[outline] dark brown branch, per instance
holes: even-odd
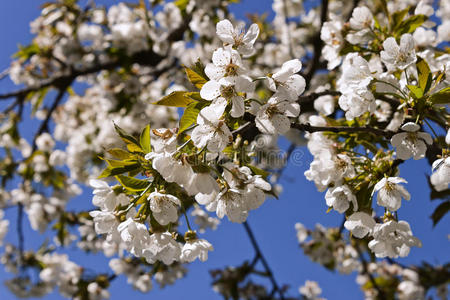
[[[96,73],[105,70],[111,70],[121,66],[122,62],[119,60],[114,60],[103,64],[99,64],[92,67],[79,70],[70,67],[66,74],[60,75],[43,80],[39,84],[21,89],[16,91],[4,94],[0,94],[0,100],[16,97],[26,96],[28,93],[39,90],[46,87],[55,87],[59,89],[65,86],[67,82],[73,82],[78,77]],[[151,50],[140,51],[130,57],[131,63],[135,63],[147,66],[157,66],[165,57],[158,54]],[[167,38],[168,41],[176,41],[181,39],[189,23],[190,18],[186,18],[185,22],[178,28],[171,32]]]
[[[256,257],[258,257],[262,264],[272,284],[273,288],[272,293],[278,293],[280,297],[281,300],[284,300],[283,290],[280,288],[276,281],[274,277],[274,275],[265,258],[262,253],[260,248],[248,223],[244,222],[243,224],[247,234],[256,253]]]
[[[322,0],[321,9],[321,21],[319,30],[315,36],[312,43],[313,45],[313,57],[308,69],[308,70],[304,76],[306,83],[306,89],[308,89],[310,85],[311,80],[315,74],[315,73],[319,66],[322,53],[323,42],[320,36],[322,27],[326,21],[328,12],[328,0]]]
[[[24,242],[23,223],[23,215],[24,213],[23,208],[24,208],[22,203],[18,203],[18,213],[16,227],[18,238],[18,244],[19,258],[20,262],[19,265],[23,265],[24,259]]]
[[[372,274],[373,273],[370,273],[368,269],[367,262],[365,259],[358,246],[355,247],[355,248],[358,253],[363,269],[363,274],[367,275],[373,287],[377,292],[378,294],[376,299],[384,300],[387,299],[385,294],[383,290],[379,287],[375,280],[375,279]]]
[[[334,91],[328,90],[326,91],[324,91],[316,93],[311,93],[307,95],[305,95],[299,96],[297,102],[300,104],[307,104],[314,101],[318,98],[322,96],[330,95],[331,96],[339,96],[342,94],[338,91]]]
[[[345,132],[363,132],[370,133],[388,138],[390,138],[396,133],[391,131],[387,131],[371,127],[348,127],[338,126],[334,127],[330,126],[314,126],[307,124],[301,124],[295,123],[290,126],[303,131],[312,132],[332,132],[336,133]]]
[[[39,136],[40,135],[45,132],[48,131],[48,126],[51,119],[53,113],[62,100],[66,91],[67,87],[70,86],[71,82],[69,82],[66,87],[63,88],[59,90],[57,95],[52,105],[48,111],[44,120],[41,124],[38,130],[35,135],[33,140],[32,153],[37,149],[36,140]]]

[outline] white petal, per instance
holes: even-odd
[[[409,122],[402,125],[401,129],[405,131],[411,132],[415,132],[419,130],[420,128],[421,127],[417,124],[413,122]]]
[[[210,80],[204,84],[200,92],[200,95],[203,99],[208,100],[213,100],[220,96],[220,88],[221,86],[219,82],[214,80]]]
[[[244,115],[245,111],[244,103],[244,99],[240,96],[234,96],[232,99],[232,108],[230,112],[232,117],[234,118],[238,118]]]
[[[234,42],[233,33],[234,35],[234,30],[233,26],[230,21],[225,19],[217,23],[216,28],[216,32],[218,36],[222,41],[226,43],[233,44]]]

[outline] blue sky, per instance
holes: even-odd
[[[291,163],[284,173],[281,182],[284,186],[284,191],[279,200],[269,199],[260,209],[251,212],[248,220],[262,249],[279,283],[290,285],[289,295],[298,296],[298,287],[308,279],[318,281],[322,288],[324,297],[328,299],[362,299],[362,293],[356,283],[354,274],[346,276],[330,272],[319,265],[312,262],[303,254],[296,240],[294,223],[301,222],[311,229],[317,222],[327,226],[339,226],[342,216],[334,212],[326,214],[327,208],[322,194],[317,192],[313,183],[307,181],[303,175],[312,159],[306,148],[299,148],[299,161],[295,164]],[[155,284],[153,290],[147,295],[133,290],[124,278],[115,279],[110,289],[111,299],[123,299],[126,295],[138,299],[163,299],[167,300],[190,299],[222,299],[210,286],[211,280],[209,270],[221,268],[227,265],[239,265],[245,260],[252,260],[254,253],[242,225],[231,223],[224,219],[217,230],[205,233],[203,237],[209,240],[215,247],[207,262],[203,263],[197,261],[189,266],[188,276],[161,290]],[[402,203],[400,218],[410,221],[415,236],[423,241],[423,248],[413,248],[409,257],[397,260],[405,264],[426,261],[434,264],[449,261],[450,246],[447,237],[450,217],[446,217],[433,229],[429,217],[438,203],[429,201],[429,191],[425,176],[430,173],[430,168],[425,160],[407,162],[401,166],[401,176],[410,182],[406,185],[412,196],[411,201]],[[29,22],[39,15],[39,5],[45,2],[40,0],[18,0],[14,1],[0,1],[0,71],[9,66],[10,57],[17,49],[18,44],[26,44],[30,41]],[[73,249],[66,249],[72,260],[97,272],[108,271],[107,259],[100,255],[85,255]],[[254,1],[247,0],[231,8],[239,18],[244,18],[247,12],[261,12],[270,11],[270,0]],[[38,246],[46,237],[31,230],[26,221],[25,242],[26,249]],[[84,194],[69,204],[70,208],[84,208],[91,207],[90,191],[86,188]],[[6,212],[12,223],[7,240],[15,242],[17,239],[15,231],[15,209],[11,209]],[[22,128],[22,133],[26,136],[31,136],[36,129],[33,122],[26,122]],[[0,82],[0,94],[15,88],[9,81],[5,80]],[[15,299],[4,286],[0,285],[1,300]],[[0,268],[0,282],[12,276]],[[53,293],[45,299],[61,299],[57,293]],[[289,146],[288,142],[281,140],[281,146],[285,149]],[[119,1],[100,1],[104,3],[111,4]]]

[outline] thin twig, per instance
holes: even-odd
[[[273,287],[273,291],[275,294],[275,292],[279,294],[281,300],[285,300],[282,290],[277,283],[274,277],[274,275],[269,266],[266,260],[262,254],[261,250],[248,223],[244,222],[243,224],[247,234],[256,253],[256,254],[259,258],[260,259],[267,274],[268,275]]]
[[[388,138],[391,138],[395,133],[395,132],[383,130],[376,128],[366,126],[364,127],[354,127],[334,126],[336,127],[330,126],[314,126],[307,124],[301,124],[295,123],[290,126],[303,131],[312,132],[332,132],[336,133],[345,132],[363,132],[370,133]]]
[[[33,152],[37,149],[36,140],[39,136],[40,135],[45,132],[48,131],[48,125],[52,116],[53,113],[59,104],[62,100],[67,88],[72,83],[69,83],[66,87],[59,90],[57,95],[51,107],[50,108],[47,112],[46,117],[40,126],[34,137],[33,141],[32,152]]]
[[[363,273],[367,275],[374,289],[378,292],[378,297],[376,298],[382,300],[386,299],[386,297],[384,291],[380,288],[376,282],[374,277],[373,277],[372,273],[370,273],[368,269],[367,262],[365,259],[358,246],[355,247],[355,248],[358,253],[360,260],[362,264],[363,269]]]
[[[328,12],[328,0],[322,0],[320,19],[321,17],[320,27],[313,40],[313,57],[307,72],[304,76],[306,83],[306,89],[308,89],[310,85],[311,80],[315,74],[315,73],[319,66],[320,60],[322,53],[323,42],[320,36],[323,25],[326,21]]]
[[[23,204],[19,202],[18,207],[18,214],[16,226],[18,237],[19,262],[20,261],[19,265],[23,265],[24,259],[24,242],[23,223],[23,215],[24,213],[23,208]]]
[[[331,96],[339,96],[342,94],[338,91],[326,90],[328,91],[324,91],[315,93],[311,93],[307,95],[303,95],[298,97],[297,102],[300,104],[306,104],[314,101],[318,98],[322,96],[330,95]]]

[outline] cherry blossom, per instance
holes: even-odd
[[[404,187],[399,183],[408,183],[405,179],[398,177],[385,177],[376,184],[374,188],[374,192],[378,192],[377,197],[377,204],[385,207],[391,211],[396,211],[400,208],[401,204],[401,199],[410,200],[410,195]]]
[[[252,24],[248,30],[246,34],[242,25],[234,28],[229,20],[223,20],[216,24],[216,32],[219,38],[226,44],[232,45],[243,55],[249,56],[253,54],[254,50],[253,46],[259,34],[259,28],[257,24]]]
[[[415,63],[417,59],[416,57],[414,40],[411,34],[402,34],[400,41],[400,45],[397,44],[395,38],[391,37],[387,38],[383,43],[384,51],[380,52],[381,59],[386,65],[392,68],[404,69],[413,63]]]
[[[423,132],[418,132],[421,127],[417,124],[412,122],[408,122],[400,128],[405,131],[392,136],[391,143],[396,149],[397,158],[405,160],[412,157],[416,160],[425,157],[425,153],[427,148],[425,144],[431,145],[433,141],[430,134]]]

